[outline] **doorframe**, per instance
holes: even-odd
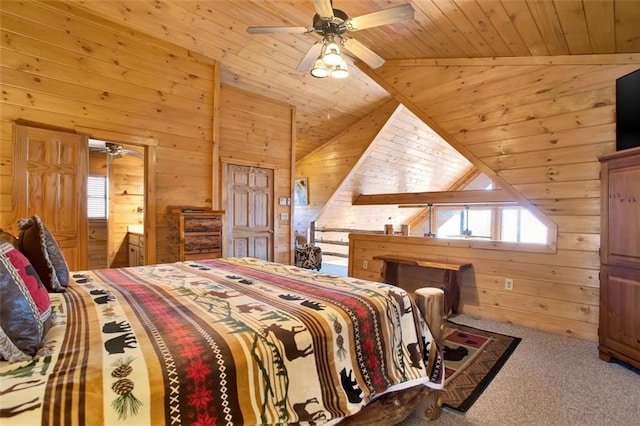
[[[272,220],[273,236],[270,249],[272,256],[271,261],[275,261],[276,255],[275,246],[278,236],[278,228],[276,225],[276,220],[275,185],[279,178],[278,174],[279,168],[277,165],[273,164],[240,159],[228,157],[220,157],[221,186],[221,207],[225,212],[225,217],[234,212],[227,212],[229,196],[227,189],[229,178],[229,166],[233,165],[249,167],[253,167],[272,170],[273,174],[271,205],[270,207]],[[224,220],[223,225],[224,230],[223,235],[227,236],[223,245],[222,257],[227,257],[229,253],[232,253],[232,229],[230,220]]]
[[[140,146],[144,148],[144,227],[145,249],[145,262],[148,264],[155,264],[157,259],[156,246],[156,202],[155,198],[156,190],[156,178],[157,148],[159,144],[158,138],[151,136],[148,137],[96,128],[91,128],[78,126],[74,130],[92,139],[106,140],[112,142]]]

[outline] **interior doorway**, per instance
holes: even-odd
[[[135,266],[145,264],[145,193],[145,146],[94,139],[89,139],[89,161],[87,186],[88,236],[88,265],[90,269]]]

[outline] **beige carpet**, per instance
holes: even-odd
[[[560,426],[612,426],[640,425],[640,375],[617,364],[603,362],[598,358],[597,343],[540,332],[522,327],[474,318],[466,315],[458,315],[451,318],[456,322],[474,327],[523,338],[522,341],[498,374],[479,398],[467,412],[463,414],[445,408],[440,419],[433,422],[428,422],[412,416],[402,422],[401,426],[454,426],[473,425],[510,426],[523,425]]]

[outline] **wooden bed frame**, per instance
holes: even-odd
[[[391,393],[385,394],[368,405],[355,415],[347,418],[338,423],[340,426],[381,425],[379,424],[392,425],[397,424],[414,412],[420,418],[427,420],[434,420],[440,417],[441,411],[441,391],[429,388],[426,386],[421,385]],[[420,288],[415,291],[414,299],[436,342],[441,348],[443,343],[443,329],[445,320],[444,305],[444,293],[441,289],[431,288]]]

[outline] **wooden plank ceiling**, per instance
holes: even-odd
[[[295,69],[309,48],[320,37],[315,34],[272,34],[250,35],[245,31],[248,26],[311,26],[315,11],[311,0],[239,0],[227,1],[139,0],[111,0],[107,1],[70,1],[64,6],[80,14],[87,12],[127,26],[222,62],[222,79],[224,83],[287,102],[297,107],[297,159],[301,158],[389,100],[390,96],[347,58],[350,75],[346,80],[316,79],[306,73],[298,73]],[[410,2],[416,11],[414,19],[349,34],[385,59],[444,58],[464,59],[498,57],[576,55],[639,52],[640,36],[636,25],[640,20],[640,8],[637,0],[414,0]],[[334,7],[353,17],[405,3],[405,0],[334,0]]]
[[[443,191],[447,190],[473,168],[473,165],[406,108],[400,105],[390,119],[371,144],[363,157],[339,186],[317,219],[317,227],[328,228],[382,230],[384,224],[392,224],[398,231],[401,224],[408,223],[424,209],[400,208],[394,205],[352,205],[353,197],[358,194],[434,191]]]

